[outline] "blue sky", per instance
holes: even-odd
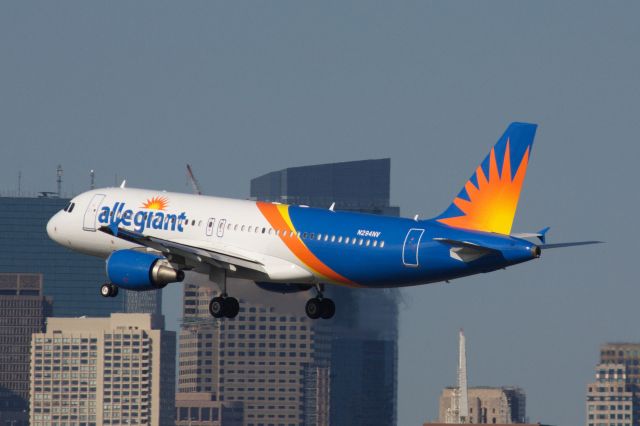
[[[638,200],[636,177],[640,108],[639,4],[635,2],[337,2],[6,2],[0,3],[0,192],[14,191],[21,171],[23,191],[55,190],[55,168],[59,162],[65,168],[64,189],[73,194],[89,187],[89,169],[95,169],[98,186],[126,177],[130,186],[188,191],[183,166],[189,161],[209,194],[246,198],[250,178],[284,167],[389,156],[392,160],[392,200],[407,215],[433,216],[444,209],[511,121],[533,121],[540,125],[513,231],[533,231],[551,225],[550,240],[603,239],[606,245],[545,252],[540,260],[485,276],[405,290],[400,323],[399,425],[410,426],[437,417],[437,398],[442,387],[455,383],[457,329],[467,330],[470,385],[520,385],[527,391],[530,420],[565,425],[584,423],[585,384],[592,378],[601,342],[640,339],[636,301],[640,295],[635,265]]]

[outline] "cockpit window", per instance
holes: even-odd
[[[67,212],[70,213],[72,212],[75,206],[75,203],[71,203],[68,208]]]

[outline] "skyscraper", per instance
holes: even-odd
[[[463,423],[490,424],[519,424],[526,423],[526,395],[522,389],[514,387],[470,387],[468,390],[468,411],[469,419]],[[448,421],[448,414],[451,410],[451,403],[456,399],[452,397],[458,388],[447,387],[443,391],[440,398],[439,411],[440,422],[445,423],[456,423]]]
[[[319,342],[311,321],[303,311],[303,298],[293,294],[298,299],[293,310],[288,304],[274,303],[268,298],[279,298],[262,291],[251,281],[228,278],[228,285],[240,301],[240,314],[232,320],[213,320],[208,311],[209,301],[216,291],[198,284],[197,278],[188,274],[184,286],[184,304],[183,323],[180,335],[179,381],[178,388],[182,398],[188,393],[210,392],[221,403],[243,403],[244,426],[256,426],[266,424],[293,426],[302,425],[327,426],[328,411],[319,398],[326,396],[327,388],[317,389],[321,382],[322,371],[317,360]],[[256,303],[262,299],[266,303]]]
[[[33,334],[31,349],[30,419],[32,426],[61,425],[146,424],[156,426],[173,426],[175,413],[175,332],[164,331],[163,317],[146,314],[114,314],[107,318],[49,318],[45,332]]]
[[[586,418],[586,426],[630,426],[635,425],[633,416],[634,394],[628,379],[627,370],[625,364],[610,363],[597,365],[595,381],[587,385]]]
[[[397,375],[397,323],[399,294],[397,290],[355,290],[329,285],[326,293],[337,303],[338,312],[332,321],[325,323],[313,323],[319,340],[324,339],[328,358],[322,361],[323,356],[320,351],[315,358],[329,369],[330,425],[394,425],[396,421]],[[399,215],[399,208],[390,205],[390,159],[378,159],[327,164],[290,168],[260,176],[251,181],[251,197],[256,200],[307,205],[313,207],[328,208],[334,203],[335,210],[343,210],[392,215]]]
[[[622,415],[622,424],[626,424],[627,406],[631,403],[631,425],[636,426],[640,425],[640,343],[635,343],[624,342],[620,343],[608,343],[601,346],[600,355],[600,364],[597,370],[597,380],[606,381],[617,375],[616,379],[619,384],[611,389],[602,390],[610,395],[602,395],[603,399],[613,395],[613,392],[631,392],[631,398],[629,403],[623,403],[621,409],[618,408],[618,403],[611,403],[609,409],[619,411],[606,414],[614,417],[618,421],[618,415]],[[592,423],[587,415],[587,424],[591,423],[597,424],[601,423],[608,424],[597,418]],[[595,404],[595,409],[599,411],[607,404]],[[617,365],[625,366],[621,373]],[[588,394],[587,399],[587,406],[589,410],[590,403]],[[613,417],[606,420],[612,424]],[[602,412],[593,415],[604,415]],[[605,388],[606,386],[599,386],[596,388]],[[608,368],[604,368],[608,365],[612,365]]]
[[[161,305],[160,292],[150,292],[137,295],[130,292],[122,292],[117,298],[104,298],[99,295],[99,286],[106,280],[104,260],[73,252],[51,241],[46,232],[46,225],[51,216],[69,204],[69,199],[41,196],[43,197],[0,197],[0,273],[18,273],[26,271],[37,271],[43,275],[43,294],[53,298],[53,314],[57,317],[92,316],[106,317],[113,312],[139,312],[158,313]]]
[[[104,264],[102,260],[72,252],[51,241],[46,232],[46,225],[50,217],[70,203],[68,199],[45,197],[34,198],[18,197],[0,197],[0,239],[0,272],[12,272],[37,271],[43,274],[44,295],[52,297],[54,302],[53,315],[58,317],[89,316],[107,316],[112,312],[122,312],[124,308],[124,297],[105,299],[99,295],[99,285],[105,281]]]
[[[51,314],[51,299],[46,297],[42,296],[42,274],[23,273],[25,274],[0,274],[0,424],[7,422],[16,426],[28,425],[29,381],[29,357],[32,334],[43,331],[45,324],[45,318]]]

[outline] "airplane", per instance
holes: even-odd
[[[446,210],[432,219],[392,217],[334,210],[334,205],[327,209],[248,200],[240,200],[125,187],[96,189],[75,196],[66,207],[51,218],[46,227],[50,239],[73,250],[106,259],[107,282],[100,287],[102,297],[116,297],[119,288],[134,291],[152,291],[183,280],[186,270],[207,274],[211,283],[217,284],[221,292],[209,302],[209,312],[215,318],[235,318],[239,311],[239,301],[228,294],[227,277],[246,278],[265,290],[283,293],[316,290],[316,295],[306,302],[305,313],[312,319],[334,317],[336,304],[324,295],[325,283],[358,288],[388,288],[434,283],[497,270],[539,258],[543,249],[599,243],[595,241],[546,244],[547,228],[535,233],[512,234],[511,229],[530,158],[537,124],[513,122],[507,129]],[[541,240],[538,245],[526,238]]]

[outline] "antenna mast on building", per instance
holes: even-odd
[[[464,335],[464,331],[460,328],[459,337],[459,358],[457,374],[457,386],[453,391],[451,397],[451,404],[446,414],[446,423],[459,424],[464,424],[469,423],[468,396],[466,358],[466,340]]]
[[[62,182],[63,170],[61,165],[58,165],[56,172],[57,172],[57,193],[58,197],[61,197],[62,195],[62,190],[61,192],[62,186]]]
[[[95,174],[93,169],[91,169],[90,172],[90,188],[91,190],[95,189]]]
[[[18,197],[21,193],[21,184],[22,174],[20,170],[18,173],[18,185],[17,189],[18,193]]]

